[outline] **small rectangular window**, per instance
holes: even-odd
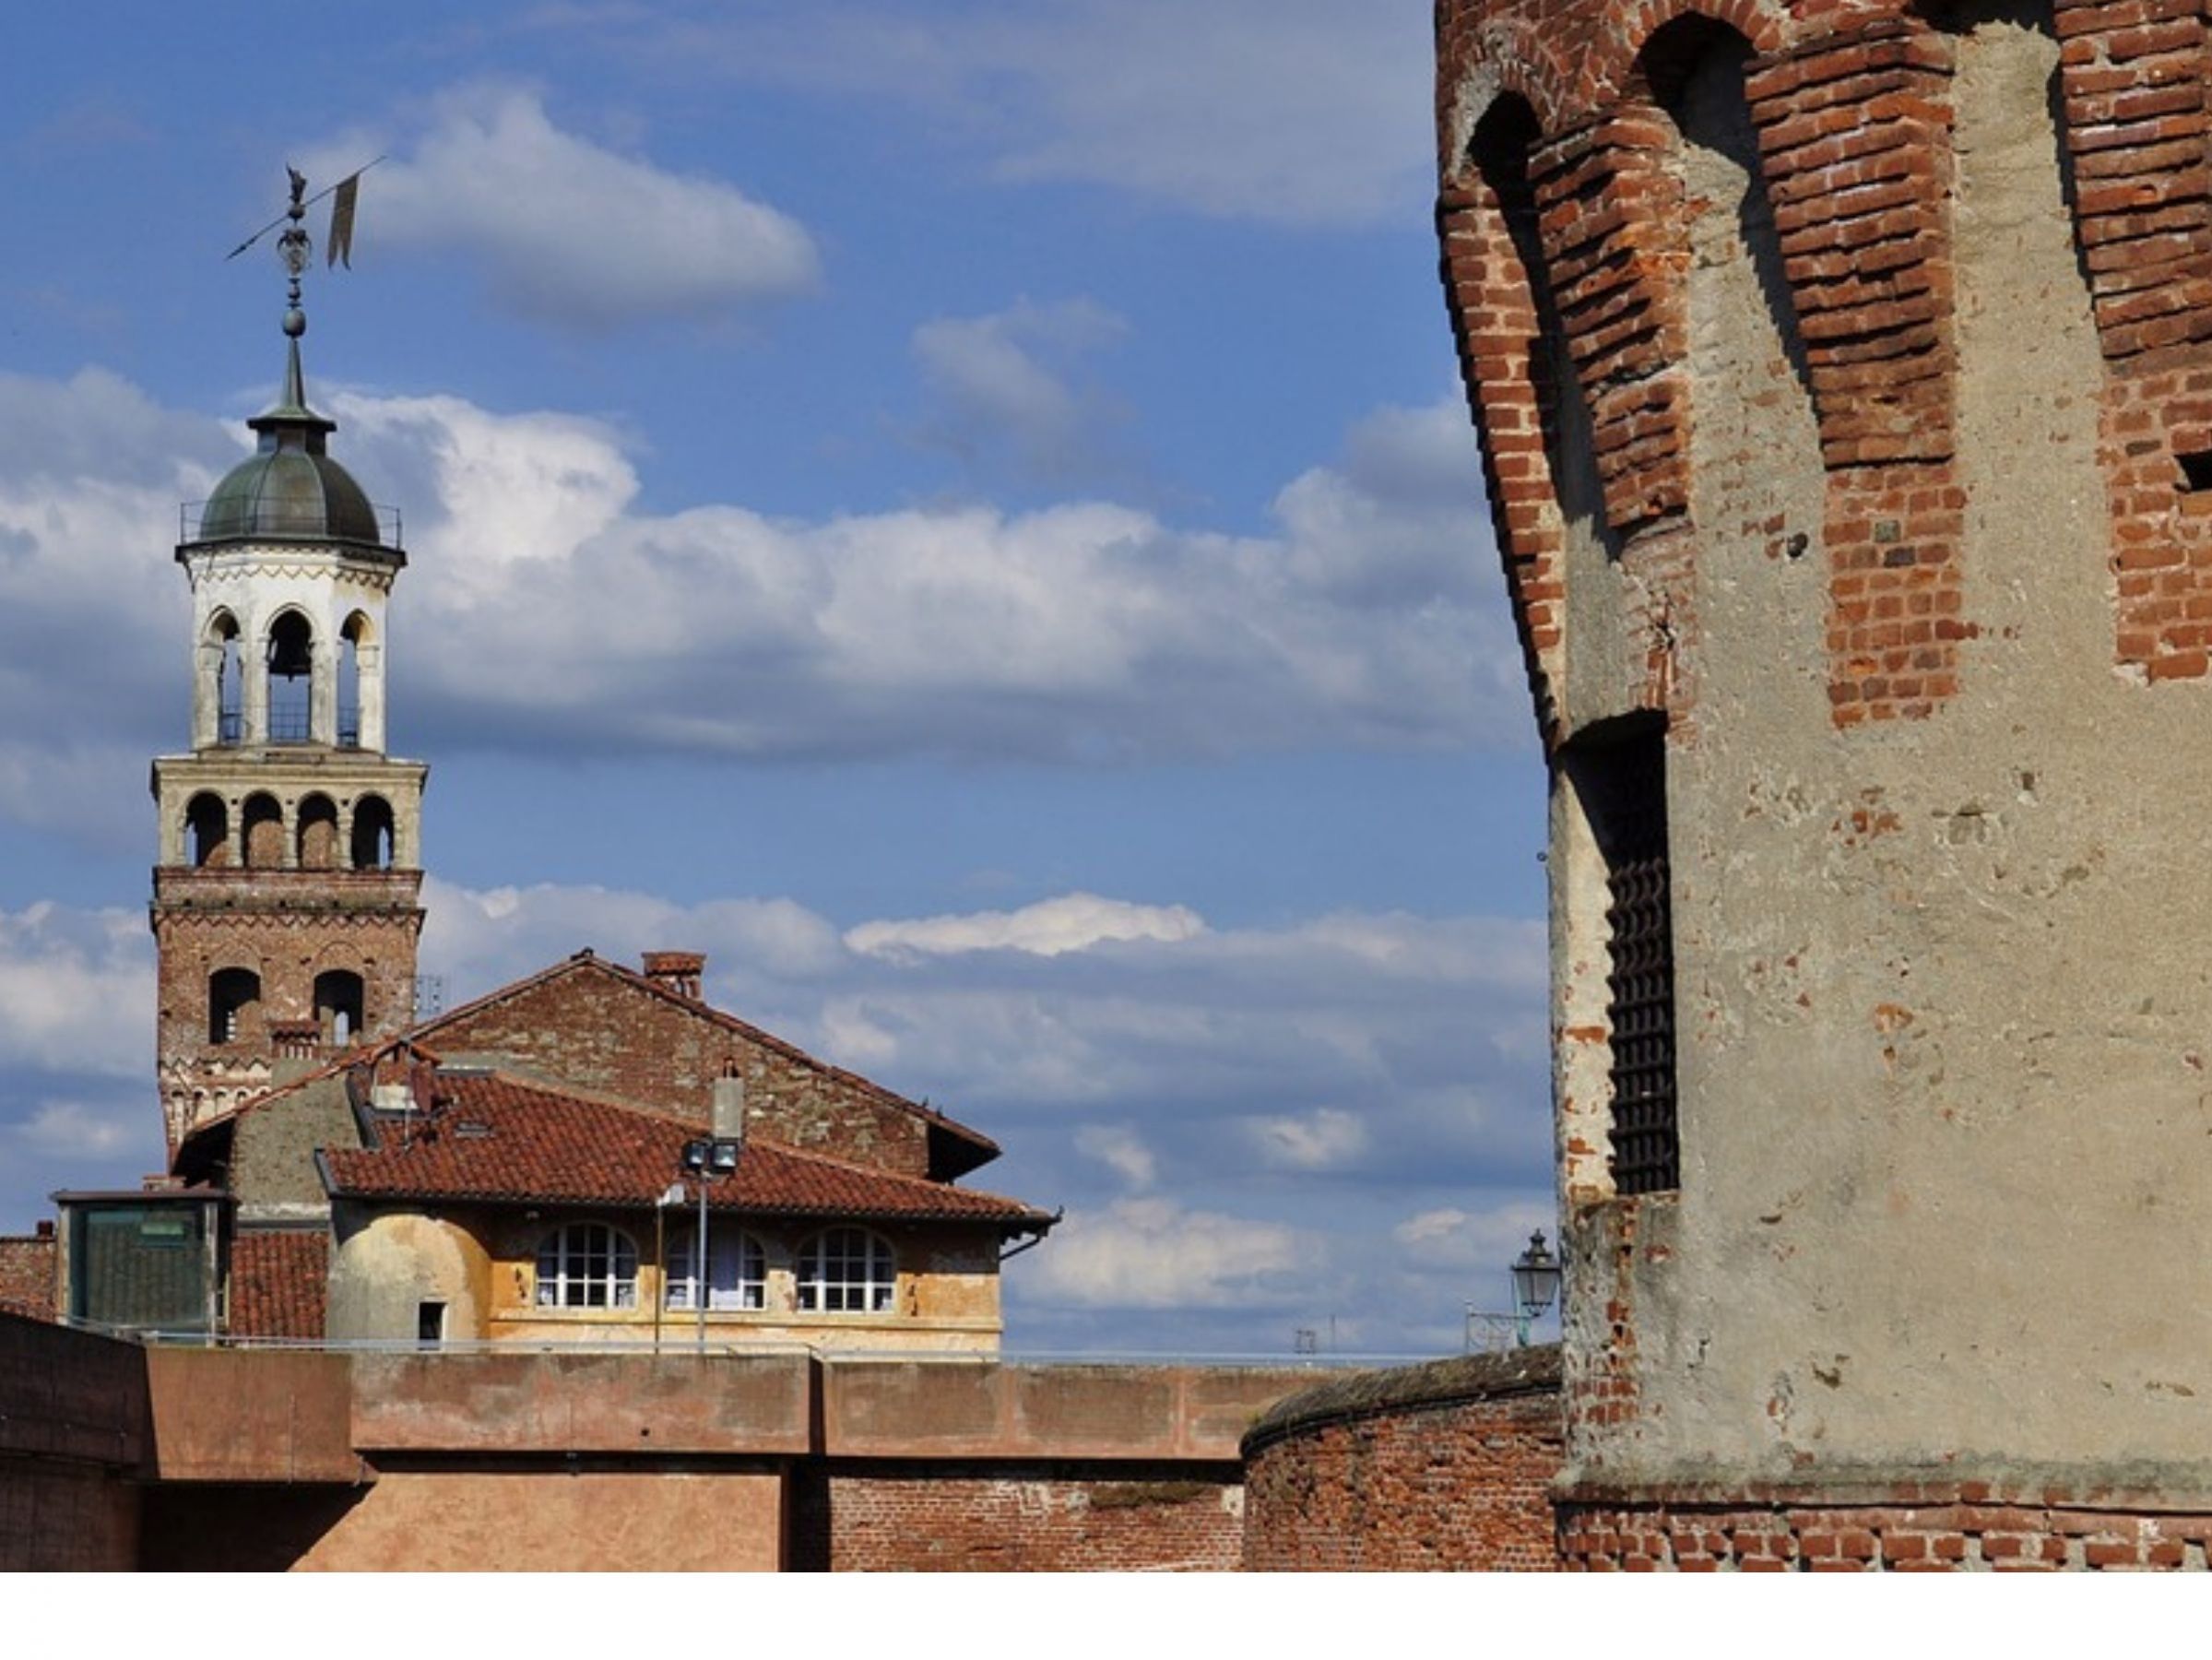
[[[1653,716],[1577,745],[1569,765],[1605,866],[1610,1049],[1612,1171],[1616,1193],[1630,1194],[1671,1191],[1680,1186],[1670,851],[1667,808],[1664,719]]]
[[[436,1346],[444,1341],[446,1303],[440,1301],[422,1301],[418,1304],[418,1324],[417,1340],[420,1346]]]

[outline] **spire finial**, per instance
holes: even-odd
[[[283,332],[295,342],[306,330],[306,321],[302,305],[302,277],[312,257],[312,239],[304,228],[306,178],[298,169],[287,165],[291,198],[285,214],[290,222],[278,239],[278,255],[288,274],[288,307],[282,321]]]

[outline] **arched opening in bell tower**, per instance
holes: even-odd
[[[315,871],[327,871],[337,867],[338,823],[337,809],[329,797],[317,793],[303,798],[299,804],[294,852],[298,868]]]
[[[218,970],[209,978],[208,1011],[208,1043],[215,1045],[235,1044],[242,1040],[248,1017],[257,1007],[261,997],[261,978],[253,970],[241,967],[230,967]]]
[[[228,611],[217,611],[209,620],[207,632],[206,670],[214,678],[208,695],[215,712],[215,740],[221,746],[234,746],[242,741],[244,682],[239,626]]]
[[[347,618],[340,634],[337,684],[337,740],[341,748],[359,748],[363,741],[363,702],[360,657],[361,648],[372,641],[372,626],[366,613],[356,611]]]
[[[377,795],[364,795],[355,803],[350,850],[352,867],[359,870],[389,869],[394,863],[396,829],[393,812],[388,802]]]
[[[342,1047],[359,1039],[364,1028],[365,988],[361,975],[341,968],[318,974],[313,983],[314,1014],[324,1044]]]
[[[245,866],[254,869],[279,869],[285,864],[284,834],[281,809],[275,796],[259,791],[246,799],[242,814],[242,839]]]
[[[196,868],[224,868],[231,863],[228,806],[221,797],[211,792],[199,792],[187,805],[185,816],[185,853],[188,863]]]
[[[285,611],[270,625],[266,650],[267,685],[267,740],[272,743],[306,743],[313,736],[313,629],[304,615],[295,611]]]

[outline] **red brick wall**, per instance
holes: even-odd
[[[1075,1571],[1129,1570],[1230,1571],[1240,1565],[1244,1496],[1235,1464],[1049,1465],[843,1464],[798,1473],[791,1566],[803,1570],[842,1571]]]
[[[0,1236],[0,1304],[16,1311],[51,1318],[54,1309],[55,1241],[51,1234],[33,1236]]]
[[[1247,1436],[1245,1567],[1251,1571],[1544,1571],[1559,1566],[1548,1489],[1563,1458],[1557,1349],[1546,1348],[1452,1360],[1341,1381],[1280,1404]]]
[[[2205,1569],[2212,1537],[2212,1513],[2173,1513],[2042,1502],[2026,1496],[2010,1502],[1984,1488],[1971,1486],[1951,1491],[1902,1492],[1899,1503],[1848,1505],[1780,1502],[1735,1505],[1561,1506],[1563,1564],[1571,1570],[1649,1571],[1922,1571],[2138,1569]]]

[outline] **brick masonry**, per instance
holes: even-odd
[[[925,1464],[836,1463],[801,1474],[795,1488],[793,1566],[802,1570],[839,1571],[1227,1571],[1238,1567],[1243,1548],[1244,1489],[1234,1464],[964,1465],[933,1461]]]
[[[1279,1403],[1245,1439],[1246,1505],[1243,1565],[1248,1571],[1544,1571],[1559,1566],[1549,1488],[1562,1460],[1558,1349],[1553,1346],[1504,1355],[1464,1358],[1339,1381]]]
[[[2212,1513],[2171,1513],[1992,1499],[1982,1488],[1973,1500],[1932,1493],[1924,1503],[1847,1504],[1804,1496],[1799,1503],[1561,1507],[1563,1564],[1570,1570],[1647,1571],[1995,1571],[2206,1570],[2212,1539]]]
[[[0,1237],[0,1308],[41,1318],[50,1318],[54,1310],[56,1242],[50,1229],[34,1235]]]

